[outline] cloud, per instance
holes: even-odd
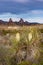
[[[16,2],[23,3],[30,2],[30,0],[12,0]]]
[[[32,13],[32,10],[30,13],[20,14],[17,15],[15,14],[8,13],[0,14],[0,19],[4,20],[5,21],[9,21],[9,18],[12,18],[13,21],[19,21],[21,17],[22,19],[23,17],[24,21],[33,22],[43,23],[43,16],[38,16],[38,14],[36,15]]]
[[[38,1],[39,2],[43,2],[43,0],[0,0],[0,2],[13,2],[24,3],[34,2]]]
[[[41,17],[36,17],[32,18],[29,18],[23,19],[29,22],[32,22],[43,23],[43,18]]]
[[[43,0],[37,0],[35,1],[43,2]]]
[[[31,13],[33,14],[37,14],[35,15],[39,14],[37,15],[42,14],[43,14],[43,10],[32,10]]]
[[[18,17],[19,15],[8,13],[2,13],[4,14],[0,14],[0,19],[5,21],[9,21],[9,20],[11,17],[13,21],[19,21],[20,19],[20,17]]]
[[[7,2],[10,1],[11,2],[12,1],[13,2],[24,3],[30,2],[32,0],[0,0],[1,1]]]
[[[27,13],[28,11],[31,11],[31,10],[42,10],[43,9],[43,3],[42,2],[41,3],[36,1],[36,0],[0,0],[0,15],[1,13],[6,13],[9,12],[9,13],[13,13],[13,14],[24,14],[24,13]],[[38,13],[34,11],[34,13]],[[1,2],[2,1],[2,2]],[[39,12],[38,12],[39,13]]]

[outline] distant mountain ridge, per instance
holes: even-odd
[[[10,21],[6,21],[0,20],[0,25],[17,25],[21,26],[25,25],[29,26],[27,25],[36,25],[40,23],[35,22],[31,23],[27,21],[24,21],[22,18],[18,21],[12,21],[11,17],[9,20]]]

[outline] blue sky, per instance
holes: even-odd
[[[5,21],[10,19],[8,18],[12,18],[15,22],[15,20],[19,20],[20,18],[24,18],[23,19],[28,21],[31,22],[36,22],[43,23],[43,0],[0,0],[0,19],[4,20],[5,20]]]

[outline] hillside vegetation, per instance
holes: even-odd
[[[24,27],[20,30],[15,30],[17,29],[13,30],[3,30],[5,29],[1,30],[0,31],[0,65],[43,65],[43,29],[39,29],[31,27],[27,29],[28,28]]]

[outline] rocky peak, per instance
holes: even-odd
[[[11,24],[13,22],[11,18],[10,17],[9,21]]]
[[[21,18],[19,22],[19,23],[23,24],[21,23],[24,23],[24,20]]]
[[[10,17],[8,24],[12,25],[13,23],[12,19]]]
[[[5,22],[1,20],[0,19],[0,24],[3,24]]]

